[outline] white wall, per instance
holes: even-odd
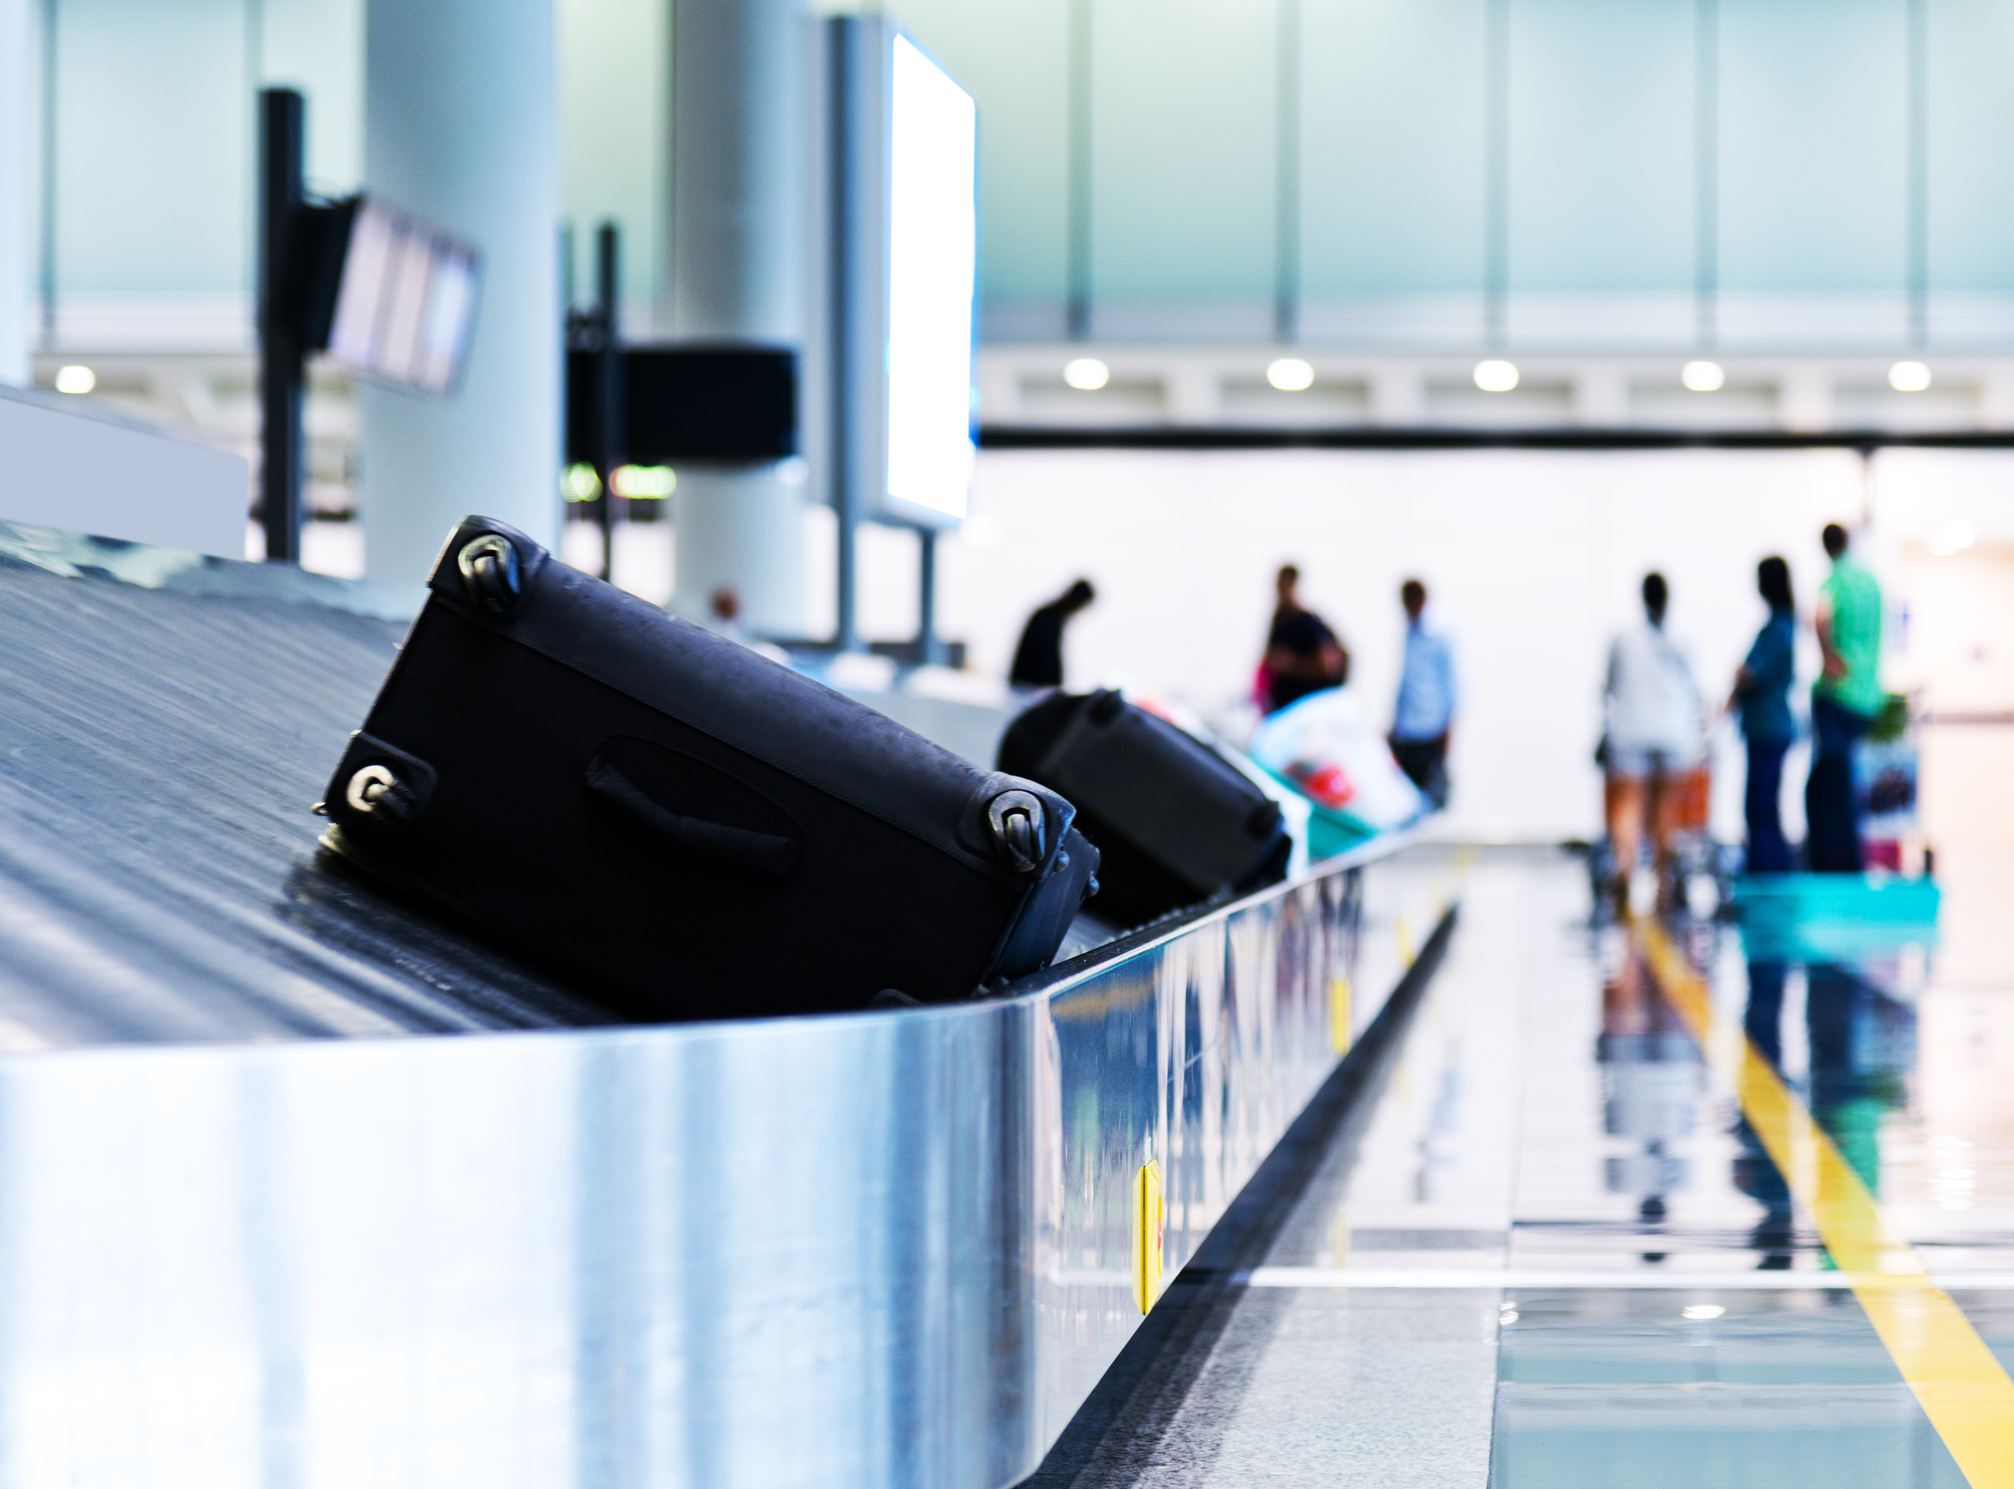
[[[1719,699],[1765,614],[1753,583],[1755,562],[1773,552],[1789,559],[1801,607],[1807,610],[1827,566],[1817,536],[1825,521],[1860,522],[1870,495],[1859,456],[1847,451],[1602,453],[1022,452],[982,455],[972,531],[944,545],[942,634],[969,640],[976,669],[1003,675],[1025,613],[1082,573],[1099,586],[1099,604],[1072,625],[1067,656],[1073,685],[1120,673],[1209,710],[1248,691],[1269,616],[1272,571],[1284,561],[1302,566],[1306,600],[1343,634],[1374,716],[1388,719],[1401,648],[1400,580],[1417,573],[1454,638],[1466,697],[1455,738],[1452,830],[1489,837],[1552,839],[1597,831],[1599,695],[1607,638],[1638,611],[1638,584],[1656,566],[1672,583],[1671,631],[1690,647],[1703,690]],[[1892,452],[1878,458],[1876,492],[1894,486],[1893,510],[1861,544],[1878,569],[1893,573],[1900,546],[1958,502],[1990,533],[2014,518],[2014,455]],[[914,627],[913,574],[893,550],[868,575],[864,607],[869,635],[894,636]],[[1717,830],[1739,838],[1741,774],[1731,755],[1717,780]],[[1785,808],[1794,825],[1803,776],[1794,770]]]

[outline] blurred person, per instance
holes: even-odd
[[[1277,711],[1314,692],[1346,684],[1350,657],[1335,633],[1321,618],[1301,605],[1298,596],[1299,569],[1291,564],[1280,568],[1276,577],[1277,604],[1269,630],[1264,662],[1270,711]]]
[[[1757,568],[1758,590],[1770,613],[1737,673],[1729,706],[1736,712],[1748,755],[1745,803],[1747,831],[1746,869],[1751,873],[1787,873],[1793,869],[1792,855],[1781,825],[1780,808],[1782,765],[1795,733],[1788,695],[1794,676],[1795,617],[1793,595],[1787,562],[1779,556],[1764,558]]]
[[[1069,620],[1090,606],[1096,598],[1094,587],[1085,579],[1079,577],[1060,597],[1036,609],[1025,625],[1010,670],[1010,686],[1032,688],[1060,687],[1064,680],[1063,639],[1064,629]]]
[[[1618,914],[1627,910],[1630,880],[1638,865],[1646,823],[1653,846],[1661,903],[1673,892],[1671,847],[1680,803],[1677,778],[1700,763],[1705,725],[1701,700],[1688,662],[1663,629],[1669,594],[1663,575],[1654,572],[1645,576],[1641,590],[1645,620],[1622,631],[1611,644],[1604,688],[1604,734],[1597,756],[1604,769],[1604,805],[1615,864],[1611,888]]]
[[[1847,531],[1836,522],[1822,529],[1822,542],[1833,569],[1821,587],[1815,625],[1824,665],[1812,695],[1813,758],[1806,789],[1807,865],[1813,872],[1860,872],[1862,852],[1854,795],[1853,765],[1855,749],[1885,702],[1878,674],[1882,624],[1882,598],[1874,576],[1850,556]]]
[[[746,643],[750,638],[749,628],[741,616],[741,605],[737,591],[731,587],[721,586],[713,591],[709,598],[709,611],[704,623],[707,628],[730,639]]]
[[[1408,620],[1401,673],[1390,743],[1399,766],[1437,809],[1445,808],[1449,793],[1446,762],[1456,701],[1456,689],[1450,644],[1444,634],[1425,620],[1427,590],[1421,581],[1409,577],[1401,587],[1400,598]]]

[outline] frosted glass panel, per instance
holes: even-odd
[[[1731,0],[1721,5],[1721,285],[1725,291],[1886,292],[1901,296],[1906,279],[1906,21],[1903,0]]]
[[[1253,319],[1248,334],[1263,334],[1270,318],[1274,257],[1275,7],[1246,0],[1099,0],[1093,48],[1093,290],[1098,302],[1191,300],[1245,306]]]
[[[990,303],[1047,303],[1059,309],[1067,293],[1068,112],[1068,0],[917,0],[899,7],[903,27],[979,102],[981,262],[984,298]]]
[[[1510,280],[1513,291],[1690,291],[1694,284],[1695,47],[1694,0],[1640,0],[1625,6],[1610,0],[1519,0],[1512,10],[1510,89]]]
[[[2005,0],[1932,0],[1928,20],[1929,64],[1929,277],[1933,291],[2014,291],[2014,120],[2014,86],[2010,86],[2010,68],[2014,68],[2014,7]]]
[[[243,6],[239,0],[186,0],[171,6],[147,0],[66,0],[58,9],[56,106],[57,236],[59,289],[92,293],[215,293],[249,289],[252,85],[247,69]]]
[[[1308,298],[1417,292],[1480,293],[1484,269],[1484,0],[1303,0],[1303,290]]]

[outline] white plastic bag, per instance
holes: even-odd
[[[1319,691],[1264,719],[1253,738],[1250,753],[1261,765],[1294,783],[1315,805],[1351,819],[1373,831],[1405,826],[1428,810],[1426,800],[1398,766],[1384,736],[1367,724],[1357,698],[1347,687]]]

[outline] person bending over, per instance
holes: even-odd
[[[1068,621],[1093,603],[1096,591],[1087,580],[1079,578],[1058,598],[1038,608],[1026,623],[1013,660],[1009,680],[1010,686],[1031,688],[1060,687],[1064,682],[1063,633]]]

